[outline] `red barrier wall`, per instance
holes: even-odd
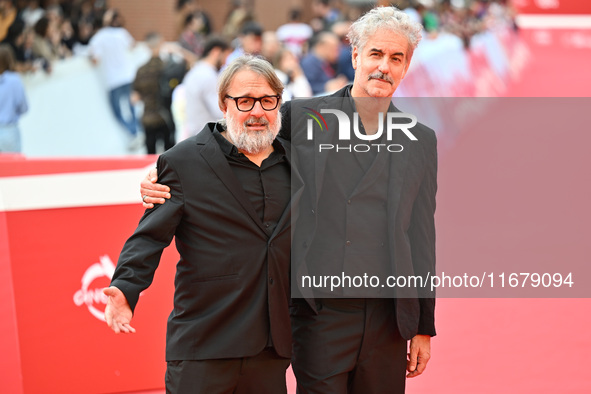
[[[84,160],[0,160],[0,198],[4,205],[0,213],[0,312],[3,317],[0,326],[0,347],[2,375],[7,378],[0,379],[0,392],[21,393],[99,393],[155,389],[164,387],[164,371],[165,323],[172,306],[173,279],[177,254],[173,247],[166,250],[153,284],[142,296],[133,321],[137,334],[116,336],[101,319],[106,301],[99,289],[107,286],[123,244],[134,230],[143,211],[137,193],[139,183],[148,166],[154,165],[154,156],[140,159]],[[106,201],[121,190],[109,190],[109,185],[95,183],[93,176],[103,169],[113,170],[113,179],[122,176],[116,169],[137,169],[137,182],[131,180],[129,187],[136,190],[136,200],[126,204],[112,204],[42,209],[44,196],[75,193],[79,188],[90,188],[96,196],[104,193]],[[44,179],[33,175],[47,172],[48,167],[55,173],[75,171],[84,178],[74,177],[71,184],[66,181],[69,175],[63,174],[59,190],[38,190],[39,196],[28,208],[18,210],[18,194],[24,190],[11,190],[10,183],[22,179],[34,184]],[[20,177],[6,177],[12,173]]]
[[[515,7],[520,14],[591,14],[591,2],[578,0],[512,0]]]

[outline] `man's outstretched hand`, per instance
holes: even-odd
[[[409,372],[406,376],[409,378],[415,377],[423,373],[430,358],[430,336],[426,335],[417,335],[411,339],[407,363],[407,371]]]
[[[116,333],[134,333],[137,331],[129,325],[133,316],[132,311],[124,294],[116,287],[113,286],[103,289],[103,292],[108,298],[107,304],[105,310],[105,318],[108,326]]]
[[[155,204],[163,204],[165,200],[170,198],[170,188],[164,185],[156,183],[158,178],[157,175],[157,171],[154,167],[142,181],[140,191],[143,203],[143,207],[149,209],[153,208]]]

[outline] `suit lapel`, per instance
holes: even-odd
[[[328,122],[328,130],[324,132],[315,133],[313,144],[315,164],[315,201],[318,202],[322,188],[324,175],[327,162],[332,150],[321,152],[319,148],[320,144],[327,144],[338,145],[339,141],[338,137],[339,129],[339,125],[334,114],[328,118],[332,121]],[[318,113],[322,108],[333,109],[338,109],[348,114],[354,109],[350,107],[349,99],[346,92],[348,88],[346,87],[327,97],[318,105]]]
[[[406,175],[408,162],[412,149],[410,146],[412,142],[407,140],[405,136],[401,138],[394,138],[390,143],[399,144],[403,145],[404,148],[402,152],[392,153],[390,157],[390,168],[388,190],[388,209],[390,213],[389,217],[392,222],[394,217],[390,215],[395,215],[399,206],[401,191],[403,187],[404,181]]]
[[[197,140],[197,145],[204,145],[201,154],[212,170],[260,229],[264,232],[265,230],[264,226],[249,200],[242,186],[236,177],[212,134],[210,129],[206,127],[198,136],[205,135]]]
[[[390,170],[388,188],[388,201],[387,205],[388,217],[388,228],[391,250],[395,250],[395,246],[392,241],[396,238],[396,218],[401,205],[401,194],[408,171],[409,160],[411,155],[416,155],[418,146],[411,141],[402,133],[398,132],[394,132],[390,143],[395,144],[399,144],[403,146],[403,152],[393,153],[390,158]],[[394,274],[400,274],[396,272],[397,267],[392,257],[391,262]],[[392,105],[389,111],[397,112],[401,112]]]
[[[295,222],[297,220],[298,212],[292,212],[293,208],[297,208],[299,200],[304,188],[304,183],[297,169],[296,158],[292,156],[291,148],[289,144],[282,141],[281,142],[286,152],[285,157],[290,167],[291,179],[291,198],[278,222],[272,237],[273,237],[280,231],[288,225]]]
[[[327,130],[323,132],[315,133],[312,143],[314,151],[313,158],[314,156],[315,192],[315,201],[319,201],[323,183],[323,179],[328,157],[330,155],[330,151],[321,152],[319,148],[321,144],[334,144],[339,142],[335,140],[335,132],[338,132],[338,123],[332,123],[331,125],[334,131],[330,132]],[[320,112],[320,108],[318,108],[318,112]]]

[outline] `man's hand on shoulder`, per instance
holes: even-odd
[[[156,183],[158,178],[157,171],[154,167],[142,181],[140,191],[143,203],[143,207],[147,209],[154,208],[154,204],[164,204],[165,199],[170,199],[170,187]]]
[[[411,339],[410,343],[409,354],[408,352],[407,371],[409,372],[406,376],[409,378],[415,377],[423,373],[430,358],[430,335],[417,335]]]
[[[113,286],[103,289],[103,292],[108,298],[107,304],[105,310],[105,319],[109,327],[116,333],[135,333],[136,331],[130,324],[133,314],[128,302],[123,292],[116,287]]]

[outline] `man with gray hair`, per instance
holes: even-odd
[[[285,103],[282,107],[283,124],[280,136],[292,141],[293,158],[299,163],[297,169],[306,186],[298,202],[298,216],[292,244],[292,332],[294,341],[292,363],[298,386],[298,393],[340,394],[345,393],[404,393],[406,379],[421,375],[430,359],[430,337],[435,335],[434,314],[435,300],[432,294],[415,287],[388,289],[344,289],[335,292],[326,288],[311,292],[303,286],[302,272],[322,277],[368,272],[422,278],[435,274],[435,198],[437,187],[437,153],[435,132],[419,123],[408,129],[416,140],[410,141],[404,133],[381,133],[385,113],[400,112],[391,104],[391,98],[408,70],[413,53],[421,38],[422,27],[395,7],[377,7],[352,24],[348,36],[352,46],[352,63],[355,73],[354,83],[328,96]],[[393,152],[346,152],[317,150],[319,141],[330,147],[339,142],[340,123],[327,115],[328,123],[319,133],[312,133],[313,122],[307,115],[320,115],[323,110],[358,115],[360,120],[355,137],[360,144],[372,139],[377,147],[392,144],[404,148]],[[150,174],[141,184],[145,204],[161,203],[170,196],[161,185],[151,185],[156,180]]]
[[[405,13],[393,7],[376,7],[353,23],[348,34],[352,47],[352,63],[355,73],[353,84],[328,96],[286,103],[281,110],[284,114],[284,125],[280,135],[291,140],[293,154],[301,164],[298,169],[307,188],[299,201],[299,215],[292,244],[292,278],[296,277],[297,285],[292,285],[292,332],[294,339],[293,369],[297,379],[299,393],[404,393],[406,377],[420,376],[430,358],[430,337],[435,335],[433,295],[417,287],[389,288],[383,285],[387,276],[425,277],[435,274],[435,231],[434,220],[437,164],[435,132],[418,123],[409,130],[418,141],[412,141],[401,132],[381,135],[385,116],[399,111],[392,105],[391,98],[408,70],[413,53],[420,40],[422,27],[411,21]],[[339,140],[340,125],[335,116],[326,115],[328,131],[314,132],[312,141],[303,114],[311,110],[319,113],[355,113],[360,119],[358,130],[348,141]],[[302,273],[316,277],[362,276],[367,273],[381,279],[382,287],[317,288],[312,292],[304,286]],[[398,146],[397,151],[319,151],[319,144],[370,147],[368,140],[375,142],[374,146]]]
[[[291,192],[289,155],[281,139],[276,139],[281,123],[279,108],[283,87],[270,64],[264,60],[245,55],[231,63],[221,75],[218,99],[226,122],[207,124],[200,133],[176,145],[158,158],[158,177],[171,188],[173,197],[164,204],[146,211],[133,235],[125,243],[110,285],[104,292],[108,299],[105,315],[107,323],[116,333],[134,333],[131,319],[140,294],[151,284],[163,250],[174,239],[180,256],[175,281],[174,306],[168,320],[166,354],[166,390],[172,393],[286,393],[285,375],[290,359],[292,342],[289,317],[290,211]]]

